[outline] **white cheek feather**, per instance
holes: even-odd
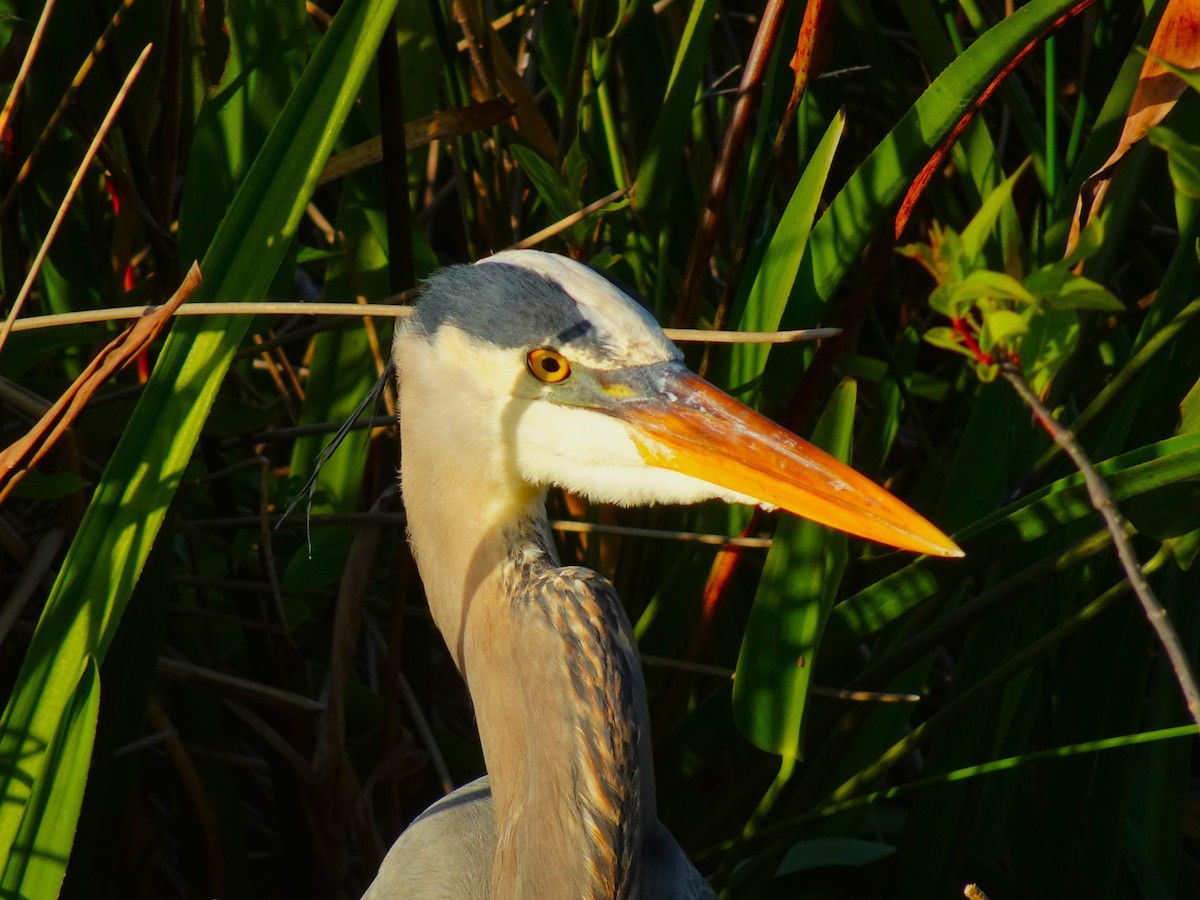
[[[626,505],[648,505],[658,503],[690,504],[709,499],[755,504],[755,499],[678,472],[648,465],[635,445],[625,424],[603,413],[542,402],[529,403],[520,417],[515,442],[518,466],[524,477],[539,486],[555,485],[583,495],[594,501]]]
[[[558,486],[597,501],[623,505],[688,504],[711,499],[753,504],[758,500],[687,475],[646,464],[624,423],[604,413],[557,404],[541,398],[541,387],[527,374],[521,352],[487,345],[451,326],[442,326],[433,345],[423,336],[400,329],[393,352],[401,385],[402,456],[422,458],[423,483],[404,482],[406,500],[428,494],[434,517],[460,515],[433,500],[446,492],[450,482],[459,488],[474,483],[477,502],[496,505],[492,510],[475,505],[476,516],[503,516],[515,506],[523,506],[545,487]],[[480,455],[463,468],[460,447],[477,447]],[[422,423],[420,429],[404,425],[405,421]]]

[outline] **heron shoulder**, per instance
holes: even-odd
[[[377,875],[363,896],[363,900],[468,900],[489,897],[496,840],[495,816],[489,779],[485,776],[457,789],[434,803],[412,822],[395,842],[381,863]]]

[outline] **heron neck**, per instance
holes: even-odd
[[[410,539],[435,622],[466,681],[474,706],[497,817],[497,844],[493,870],[493,897],[636,897],[636,859],[656,817],[645,691],[629,622],[610,584],[587,570],[559,568],[545,515],[544,495],[503,470],[505,454],[486,455],[468,468],[449,448],[502,446],[502,436],[489,434],[487,417],[449,416],[428,401],[436,392],[420,388],[421,366],[401,371],[402,482]]]
[[[630,625],[612,586],[588,569],[559,568],[540,495],[503,517],[447,486],[438,508],[461,510],[452,540],[438,540],[437,518],[407,487],[405,493],[410,536],[435,621],[469,687],[492,789],[497,823],[497,844],[493,870],[493,897],[634,897],[636,893],[638,851],[656,817],[645,691]]]
[[[468,626],[465,676],[472,695],[495,802],[498,841],[493,875],[494,897],[539,897],[624,898],[636,896],[641,844],[656,818],[648,719],[640,666],[628,620],[610,584],[588,569],[559,568],[550,540],[544,510],[539,502],[515,528],[507,556],[499,564],[499,587],[489,614]]]

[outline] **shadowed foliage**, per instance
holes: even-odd
[[[1200,657],[1200,270],[1200,112],[1194,77],[1197,4],[1180,0],[843,3],[610,0],[477,3],[472,0],[59,0],[39,32],[40,0],[0,0],[0,84],[16,101],[0,122],[0,311],[23,303],[12,332],[0,332],[0,449],[18,444],[60,397],[88,397],[34,468],[0,484],[0,897],[358,897],[398,831],[436,797],[483,772],[468,699],[428,615],[404,537],[390,384],[318,473],[318,454],[383,373],[393,324],[387,317],[305,315],[300,302],[408,303],[421,277],[524,241],[589,262],[638,292],[664,324],[755,331],[839,325],[842,336],[818,344],[681,344],[690,365],[748,404],[829,446],[955,536],[965,560],[915,559],[790,518],[720,505],[623,511],[550,492],[564,563],[592,566],[615,583],[635,627],[651,698],[660,816],[723,897],[953,897],[972,881],[992,898],[1200,898],[1194,736],[1180,693],[1075,470],[996,371],[1010,360],[1094,460],[1128,522],[1134,548],[1193,665]],[[185,303],[295,301],[282,313],[181,318],[88,378],[125,325],[103,310],[165,303],[197,260],[204,278]],[[56,213],[111,104],[146,45],[153,45],[56,227]],[[98,312],[37,328],[39,316]],[[315,473],[311,497],[281,516]]]

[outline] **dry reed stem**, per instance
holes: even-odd
[[[75,99],[79,89],[93,68],[99,55],[109,43],[126,10],[133,4],[136,0],[123,0],[122,4],[113,15],[105,29],[77,71],[69,87],[62,97],[14,179],[8,193],[0,204],[0,218],[5,213],[15,198],[18,191],[44,149],[60,120]],[[4,132],[4,122],[0,122],[0,135]],[[44,8],[49,9],[53,4],[53,0]],[[32,54],[32,47],[28,56]]]
[[[27,276],[0,331],[0,349],[2,349],[17,316],[29,294],[41,266],[91,163],[153,47],[148,43],[139,55],[113,100],[72,180],[67,192],[58,209]]]
[[[396,304],[370,304],[345,302],[266,301],[262,302],[214,302],[182,307],[174,311],[175,316],[277,315],[319,316],[348,318],[367,317],[395,318],[410,315],[413,310],[411,306]],[[833,326],[772,332],[746,332],[719,330],[676,328],[663,328],[667,338],[678,343],[703,343],[726,344],[746,343],[779,344],[822,340],[837,337],[842,330]],[[159,306],[132,306],[27,317],[15,322],[12,330],[19,332],[81,324],[91,324],[142,317],[163,308]],[[255,353],[277,346],[269,340],[254,349]]]
[[[10,120],[40,44],[44,31],[57,0],[46,0],[45,4],[36,26],[16,77],[4,106],[0,113],[0,135],[7,133]]]

